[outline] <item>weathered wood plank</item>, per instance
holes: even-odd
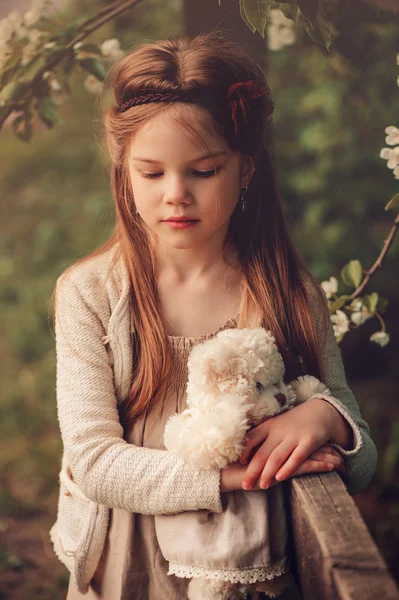
[[[356,505],[337,472],[317,474],[309,474],[289,479],[286,487],[293,547],[292,551],[295,556],[294,574],[304,600],[370,600],[374,599],[399,600],[399,590],[386,564],[368,530]]]

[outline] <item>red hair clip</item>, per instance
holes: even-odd
[[[248,125],[251,110],[250,101],[262,97],[270,91],[266,88],[259,88],[254,80],[236,82],[229,86],[226,96],[227,100],[230,102],[232,111],[232,118],[234,125],[234,130],[236,137],[240,128],[239,125],[239,120]]]

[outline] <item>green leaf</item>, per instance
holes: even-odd
[[[314,30],[319,9],[319,4],[318,0],[294,0],[294,4],[298,7],[302,15],[308,22]]]
[[[381,314],[384,314],[389,303],[387,300],[381,297],[379,297],[375,312],[377,312]]]
[[[30,141],[32,134],[32,123],[28,119],[26,114],[22,114],[17,116],[12,123],[12,128],[16,136],[23,141]]]
[[[15,47],[13,52],[11,56],[5,62],[0,70],[0,87],[3,87],[9,83],[12,79],[14,75],[17,71],[21,61],[22,55],[22,48]]]
[[[343,306],[347,301],[350,297],[349,295],[342,295],[334,300],[330,305],[329,307],[330,315],[333,314]]]
[[[300,12],[297,7],[290,4],[284,4],[279,6],[279,9],[282,11],[286,18],[291,19],[297,26],[298,17],[300,13]]]
[[[38,99],[37,108],[38,113],[41,119],[46,125],[49,128],[53,128],[54,124],[58,122],[59,116],[56,106],[52,98],[49,97],[46,97]]]
[[[102,82],[105,78],[106,72],[102,62],[95,58],[88,57],[83,59],[77,59],[79,63],[83,68],[96,77]]]
[[[13,81],[13,82],[8,83],[5,87],[0,90],[0,97],[7,102],[11,102],[20,100],[23,96],[28,88],[28,86],[26,83]]]
[[[378,303],[379,297],[378,293],[374,292],[372,293],[364,296],[364,303],[369,310],[373,313],[377,310],[376,309]]]
[[[240,12],[241,16],[253,32],[258,31],[263,39],[265,36],[265,28],[270,11],[272,0],[240,0]]]
[[[398,193],[394,195],[385,207],[385,211],[389,210],[393,208],[398,208],[399,206],[399,193]]]
[[[256,30],[256,29],[249,20],[244,9],[244,0],[240,0],[239,4],[240,14],[240,15],[244,22],[249,28],[252,32],[253,34]]]
[[[327,20],[324,10],[323,5],[321,2],[314,27],[311,26],[307,20],[300,16],[304,23],[307,32],[311,39],[317,43],[324,46],[329,50],[333,40],[338,34],[332,22]]]
[[[362,269],[360,261],[356,259],[357,260],[352,260],[343,267],[340,274],[343,282],[350,287],[358,287],[362,279]]]

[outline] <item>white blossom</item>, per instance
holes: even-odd
[[[114,61],[115,61],[122,57],[124,53],[121,49],[119,40],[117,38],[113,38],[104,41],[101,45],[101,52],[103,56]]]
[[[331,298],[333,295],[337,293],[338,287],[338,282],[336,278],[332,276],[329,278],[331,279],[321,282],[321,286],[323,289],[325,293],[327,298]]]
[[[346,314],[342,311],[338,309],[335,314],[331,315],[330,318],[333,324],[334,333],[336,338],[340,337],[341,335],[346,333],[349,329],[349,320]]]
[[[360,311],[362,306],[363,302],[361,298],[356,298],[351,302],[350,307],[350,309],[355,312],[356,312]]]
[[[283,48],[283,44],[281,40],[281,38],[278,31],[278,28],[272,25],[270,25],[267,29],[267,37],[268,49],[272,51],[277,51]]]
[[[50,88],[54,91],[60,91],[63,89],[62,86],[58,80],[55,77],[50,80]]]
[[[389,342],[390,340],[390,336],[387,332],[383,331],[378,331],[380,332],[376,332],[370,336],[369,340],[376,343],[382,347],[386,346]]]
[[[9,41],[12,37],[14,33],[19,37],[24,34],[23,21],[22,17],[18,11],[12,11],[7,17],[0,21],[0,43],[5,43]]]
[[[46,9],[47,8],[48,0],[33,0],[30,10],[25,13],[23,20],[26,25],[31,25],[39,21]]]
[[[1,44],[5,44],[11,37],[14,32],[14,27],[12,23],[6,18],[0,21],[0,42]]]
[[[292,27],[290,26],[294,25],[293,21],[285,16],[283,12],[279,9],[271,9],[269,14],[269,18],[270,22],[272,25],[281,26]]]
[[[52,91],[57,92],[51,96],[56,102],[56,104],[60,104],[64,102],[68,95],[62,92],[65,92],[64,88],[61,83],[57,80],[56,75],[53,71],[45,71],[42,76],[43,80],[48,80],[48,85]]]
[[[293,27],[282,27],[284,28],[280,28],[280,34],[281,40],[284,45],[291,45],[295,43],[296,37]]]
[[[102,86],[102,82],[97,79],[94,75],[90,74],[89,74],[85,80],[84,83],[84,87],[91,93],[96,94],[101,90]]]
[[[397,166],[393,171],[393,172],[395,179],[399,179],[399,166]]]
[[[382,148],[380,153],[380,157],[388,161],[387,163],[387,167],[391,169],[395,169],[399,163],[399,146],[394,147],[393,149],[389,148]]]
[[[399,144],[399,130],[397,127],[393,126],[388,126],[385,130],[385,132],[389,135],[385,138],[385,142],[389,145],[394,146],[398,144]]]
[[[296,39],[295,26],[292,20],[286,18],[282,11],[278,9],[271,9],[269,17],[269,23],[267,29],[267,35],[268,49],[274,51],[279,50],[285,46],[293,44]]]
[[[373,316],[373,313],[368,309],[366,305],[363,304],[362,299],[357,298],[352,301],[350,306],[352,311],[351,318],[352,322],[357,325],[361,325],[367,321],[367,320]]]

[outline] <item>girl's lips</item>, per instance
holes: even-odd
[[[190,221],[191,220],[181,221],[174,221],[171,220],[167,221],[163,221],[172,228],[179,229],[187,228],[190,227],[194,226],[197,222],[200,222],[198,220],[194,220]]]

